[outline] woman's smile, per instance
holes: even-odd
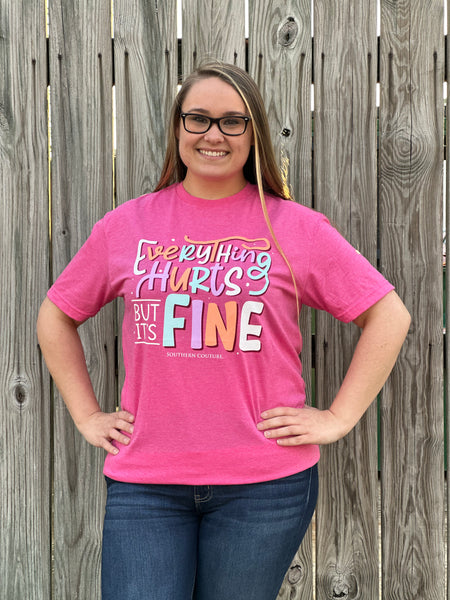
[[[215,158],[220,157],[218,158],[222,157],[227,156],[228,152],[219,150],[213,150],[199,149],[198,151],[202,156]]]

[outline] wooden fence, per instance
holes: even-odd
[[[381,0],[378,37],[376,0],[249,0],[247,43],[243,0],[184,0],[182,4],[182,46],[177,38],[177,0],[63,0],[0,0],[0,211],[1,218],[0,293],[0,599],[5,600],[98,600],[103,501],[102,451],[89,447],[75,430],[43,364],[35,334],[36,313],[48,287],[87,236],[93,223],[116,203],[151,190],[157,179],[163,153],[167,107],[175,92],[179,73],[187,73],[204,57],[217,57],[247,68],[261,87],[270,117],[275,145],[297,200],[325,212],[347,236],[395,285],[414,318],[409,336],[377,408],[374,404],[358,427],[342,441],[322,450],[320,496],[315,522],[286,577],[279,597],[284,600],[334,599],[437,600],[450,599],[447,581],[446,477],[444,469],[445,445],[444,360],[442,271],[445,39],[444,32],[444,0]],[[302,356],[310,390],[314,385],[318,406],[328,406],[348,364],[356,331],[317,313],[313,346],[309,313],[303,317],[306,345]],[[118,395],[115,309],[110,306],[82,330],[90,372],[103,407],[113,409]],[[376,106],[377,81],[380,89],[380,107]],[[311,112],[311,82],[314,86],[314,107]]]

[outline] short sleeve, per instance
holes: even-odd
[[[302,296],[303,304],[328,312],[341,321],[348,322],[352,321],[395,288],[365,258],[323,217],[319,222],[316,234],[312,238],[308,273]]]
[[[83,321],[95,315],[101,308],[115,297],[110,281],[108,259],[108,252],[103,219],[95,225],[89,237],[49,290],[48,298],[70,317],[79,321]]]

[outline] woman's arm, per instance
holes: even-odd
[[[78,429],[89,443],[95,446],[101,447],[113,454],[117,454],[119,450],[112,444],[111,440],[124,444],[129,444],[129,437],[120,431],[132,433],[134,417],[126,411],[107,413],[102,412],[96,398],[88,372],[83,347],[77,329],[80,324],[69,317],[47,298],[43,302],[40,310],[37,323],[37,330],[40,346],[48,368]]]
[[[380,391],[393,367],[410,325],[410,315],[401,300],[395,292],[391,292],[353,321],[362,329],[349,369],[335,398],[329,409],[323,410],[307,407],[300,409],[285,407],[279,407],[266,411],[261,415],[263,419],[257,426],[268,438],[277,440],[278,444],[286,446],[309,444],[326,444],[334,442],[345,436],[356,424]]]

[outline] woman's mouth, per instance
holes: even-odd
[[[217,151],[200,149],[198,151],[201,155],[209,157],[221,157],[225,156],[229,153],[225,151]]]

